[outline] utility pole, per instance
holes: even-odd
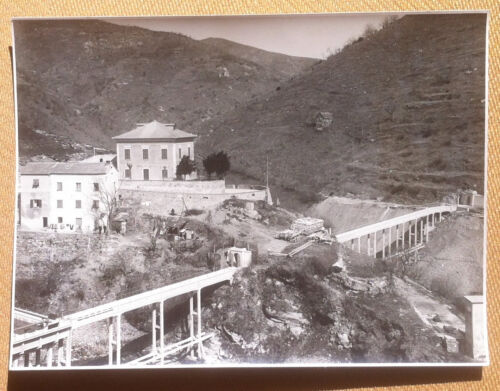
[[[269,163],[268,156],[266,153],[266,186],[268,190],[269,188],[269,175],[268,177],[269,171]]]

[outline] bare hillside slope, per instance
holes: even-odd
[[[482,192],[484,158],[485,64],[485,15],[414,15],[406,16],[347,46],[342,51],[295,77],[267,95],[207,123],[213,132],[199,139],[206,149],[217,147],[231,151],[234,170],[258,178],[263,178],[267,155],[270,161],[272,184],[304,193],[313,191],[341,195],[351,193],[361,197],[379,197],[396,202],[423,202],[440,200],[442,196],[459,188],[474,188]],[[332,113],[333,121],[330,127],[320,132],[315,129],[315,116],[324,110]]]

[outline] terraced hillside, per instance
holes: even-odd
[[[301,193],[304,201],[315,193],[345,195],[350,193],[360,197],[380,198],[391,201],[419,203],[440,200],[443,196],[460,188],[475,188],[481,193],[484,175],[485,63],[485,15],[410,15],[388,24],[382,29],[359,39],[346,47],[339,53],[316,65],[261,98],[207,123],[213,132],[199,139],[205,149],[216,147],[231,151],[234,170],[256,178],[263,177],[267,155],[270,161],[272,184]],[[332,125],[320,132],[314,127],[316,114],[326,111],[332,113]]]

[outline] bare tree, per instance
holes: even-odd
[[[99,182],[98,197],[98,204],[92,206],[95,210],[96,217],[99,219],[106,219],[107,226],[106,233],[108,234],[111,227],[111,224],[117,212],[119,204],[119,187],[118,182],[108,183],[101,181]]]

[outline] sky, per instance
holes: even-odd
[[[222,38],[266,50],[296,56],[319,58],[325,58],[337,49],[342,48],[349,39],[359,37],[364,31],[368,25],[378,28],[388,14],[338,14],[334,15],[305,15],[275,16],[245,16],[191,17],[120,18],[106,19],[106,21],[118,24],[137,26],[157,31],[164,31],[181,33],[197,40],[211,37]]]

